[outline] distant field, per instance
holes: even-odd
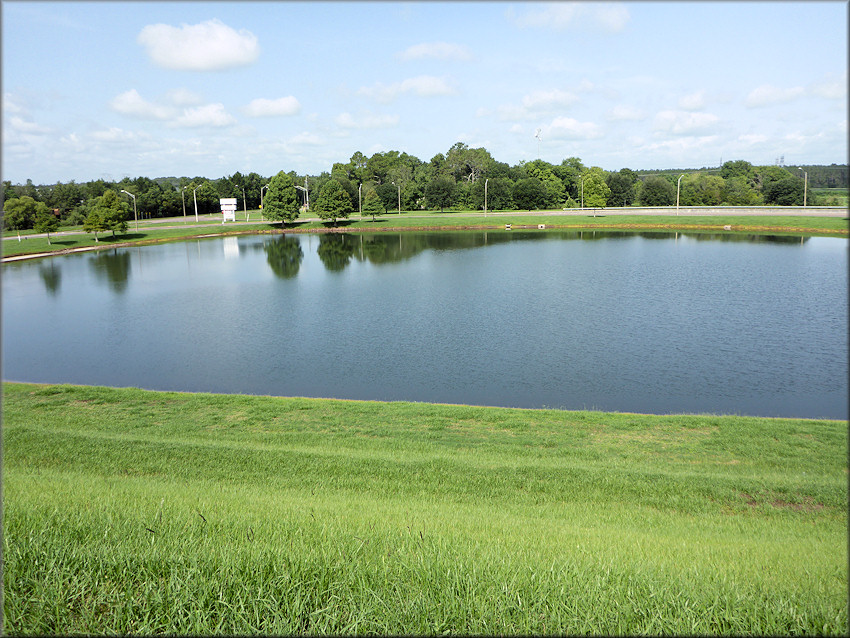
[[[817,197],[817,201],[818,205],[831,206],[840,206],[847,207],[850,200],[850,196],[847,188],[819,188],[811,190]]]
[[[700,416],[668,416],[152,392],[138,390],[3,383],[4,627],[6,634],[292,634],[764,634],[847,634],[848,565],[847,544],[847,423],[836,421]]]

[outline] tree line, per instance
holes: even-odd
[[[125,178],[117,182],[100,179],[82,183],[71,182],[35,186],[30,179],[23,185],[3,182],[4,226],[13,229],[35,228],[40,218],[42,227],[54,217],[63,225],[83,225],[93,232],[123,231],[122,219],[168,217],[220,212],[219,198],[237,198],[239,210],[262,210],[267,219],[293,221],[304,209],[332,221],[357,212],[373,216],[404,210],[476,211],[487,210],[529,210],[676,205],[689,206],[729,206],[796,205],[820,203],[814,188],[848,188],[847,165],[801,167],[809,174],[806,188],[803,171],[782,166],[756,166],[744,160],[727,161],[719,168],[656,171],[649,174],[626,168],[614,172],[583,164],[578,157],[570,157],[556,165],[539,159],[512,165],[495,160],[485,148],[471,148],[460,142],[427,161],[400,151],[378,152],[369,157],[358,151],[345,163],[334,163],[330,171],[312,176],[283,171],[271,176],[236,173],[216,179],[200,177]]]

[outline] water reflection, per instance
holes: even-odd
[[[356,245],[355,246],[356,236],[349,234],[335,233],[319,235],[319,245],[317,249],[317,253],[321,261],[328,271],[342,271],[348,266],[355,253]]]
[[[93,254],[89,262],[96,276],[100,279],[108,282],[113,291],[121,293],[125,291],[127,286],[131,269],[131,254],[128,250],[116,249],[109,251],[99,251]]]
[[[262,247],[266,254],[268,264],[275,275],[284,279],[292,278],[297,275],[304,257],[304,253],[298,238],[287,235],[283,235],[277,238],[264,242]]]
[[[39,274],[45,286],[46,291],[52,296],[55,296],[59,290],[61,282],[61,267],[57,264],[57,260],[53,259],[49,259],[39,263]]]

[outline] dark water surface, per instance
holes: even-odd
[[[244,236],[103,251],[5,264],[2,283],[3,379],[20,381],[131,386],[153,389],[579,409],[657,413],[708,413],[848,419],[848,340],[847,239],[745,238],[673,234],[501,232]]]

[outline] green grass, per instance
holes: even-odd
[[[4,623],[6,633],[353,634],[611,634],[847,634],[847,430],[845,422],[685,415],[669,416],[153,392],[131,389],[3,383]]]
[[[351,219],[338,222],[337,228],[350,231],[366,231],[448,229],[503,229],[506,223],[535,228],[541,223],[550,228],[590,229],[681,230],[692,232],[722,232],[723,226],[730,225],[733,232],[744,234],[789,234],[805,236],[847,236],[850,232],[848,218],[792,216],[708,216],[702,217],[680,216],[605,215],[603,210],[596,215],[545,215],[502,213],[486,217],[464,213],[407,213],[382,215],[374,221],[369,217],[360,220],[355,214]],[[178,240],[215,233],[247,233],[280,232],[282,227],[279,223],[260,222],[241,225],[221,224],[219,218],[202,220],[203,227],[182,226],[182,218],[175,218],[176,228],[165,228],[149,221],[141,222],[138,232],[131,226],[126,233],[113,238],[111,234],[100,237],[97,243],[91,234],[54,235],[49,245],[46,238],[21,234],[22,242],[11,239],[2,242],[3,257],[70,250],[91,247],[108,247],[126,243],[149,243]],[[321,231],[332,227],[329,223],[300,221],[286,226],[288,230],[299,232]],[[5,237],[16,237],[14,231],[5,231]]]

